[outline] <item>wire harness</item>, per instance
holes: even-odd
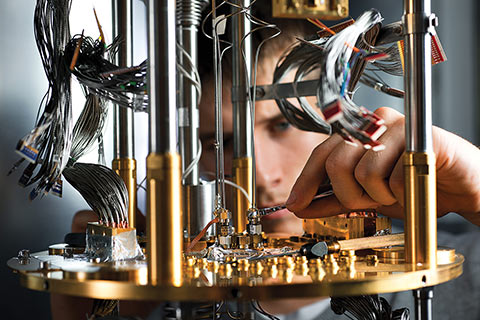
[[[380,149],[384,148],[377,140],[386,129],[383,120],[368,110],[355,104],[352,98],[355,87],[359,80],[371,86],[377,86],[381,79],[374,75],[368,75],[361,79],[366,66],[370,72],[383,71],[397,75],[402,71],[397,47],[375,47],[371,45],[374,41],[379,31],[382,17],[378,11],[371,9],[363,14],[352,24],[337,33],[315,20],[315,24],[328,31],[330,35],[319,37],[309,40],[300,40],[298,44],[289,49],[278,63],[274,75],[274,84],[281,84],[287,76],[294,73],[293,87],[295,91],[298,82],[305,80],[318,79],[316,98],[316,106],[320,108],[321,114],[309,102],[306,97],[298,97],[295,103],[285,99],[277,98],[276,102],[287,120],[299,129],[330,134],[338,133],[347,141],[352,143],[359,142],[366,148]],[[384,92],[389,93],[388,85],[384,85]],[[396,95],[402,94],[395,90]]]

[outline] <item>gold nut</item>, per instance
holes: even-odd
[[[232,256],[227,256],[225,260],[227,264],[228,263],[232,263],[236,261],[236,257]]]
[[[295,262],[298,264],[304,264],[308,262],[307,258],[305,257],[307,256],[298,256],[296,257],[295,258]]]
[[[238,239],[238,247],[242,249],[248,248],[247,247],[250,243],[250,237],[247,235],[239,235],[237,239]]]
[[[328,254],[326,257],[326,263],[336,263],[336,258],[334,254]]]
[[[276,257],[272,258],[268,258],[267,260],[267,264],[270,266],[278,265],[279,261],[280,260]]]
[[[229,211],[228,210],[222,208],[222,209],[217,210],[213,213],[221,220],[224,220],[232,218],[231,217],[231,215]]]
[[[378,256],[376,255],[367,255],[366,258],[366,262],[367,266],[377,266],[379,261]]]
[[[197,279],[199,278],[201,272],[199,268],[197,267],[195,267],[194,270],[194,278]]]
[[[315,259],[311,259],[308,261],[308,265],[312,268],[313,267],[321,267],[323,263],[322,259],[321,258],[317,258]]]
[[[340,252],[340,256],[350,257],[354,257],[355,255],[355,250],[341,250]]]
[[[196,261],[195,257],[188,257],[187,260],[187,266],[189,267],[193,267],[195,265]]]
[[[208,271],[215,273],[218,273],[219,271],[220,263],[219,265],[218,261],[212,261],[208,263]]]
[[[264,267],[262,263],[260,262],[256,262],[253,266],[252,264],[252,268],[255,273],[255,274],[260,275],[261,275],[264,269]]]
[[[200,267],[205,269],[206,268],[208,267],[208,262],[207,258],[201,258],[203,259],[199,260],[198,261]]]
[[[248,271],[249,265],[250,265],[248,260],[246,259],[239,259],[237,264],[238,270],[243,271]]]

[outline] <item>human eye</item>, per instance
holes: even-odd
[[[282,133],[288,131],[292,127],[290,123],[287,121],[283,119],[283,120],[276,121],[276,122],[272,124],[271,130],[275,133]]]

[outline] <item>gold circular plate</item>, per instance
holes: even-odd
[[[452,263],[438,265],[436,269],[414,269],[412,265],[402,264],[394,264],[379,262],[373,265],[363,258],[358,258],[345,264],[343,260],[338,259],[339,265],[312,261],[293,261],[286,259],[273,263],[266,261],[260,264],[240,262],[225,264],[206,263],[199,260],[196,264],[186,264],[184,272],[184,283],[181,287],[163,286],[152,286],[147,284],[147,268],[144,262],[126,262],[119,264],[103,264],[67,271],[60,266],[61,271],[52,267],[52,272],[25,272],[19,271],[20,281],[23,286],[34,290],[45,291],[76,296],[103,299],[177,301],[248,299],[258,299],[262,300],[299,297],[342,296],[368,294],[402,291],[440,284],[458,277],[462,272],[463,255],[455,254]],[[40,254],[32,255],[41,258]]]

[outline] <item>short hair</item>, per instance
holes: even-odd
[[[259,64],[267,56],[271,55],[271,52],[277,52],[281,50],[285,50],[298,37],[304,38],[306,36],[313,35],[318,29],[304,19],[296,19],[272,18],[272,12],[271,1],[257,0],[252,6],[251,14],[255,17],[270,24],[274,24],[281,30],[281,34],[276,37],[265,42],[261,49],[259,57]],[[198,40],[198,70],[202,82],[210,81],[213,76],[213,47],[212,40],[206,37],[200,29]],[[269,28],[265,28],[252,33],[252,52],[254,54],[261,42],[271,37],[278,30],[273,30]],[[230,77],[232,65],[231,51],[225,54],[222,60],[223,74],[224,78],[229,79]],[[231,43],[231,24],[228,20],[226,31],[222,38]],[[217,16],[230,13],[231,7],[227,5],[223,5],[217,11]],[[205,31],[210,34],[210,17],[205,23]],[[207,7],[204,11],[204,17],[211,11],[211,7]],[[254,24],[251,29],[255,28]]]

